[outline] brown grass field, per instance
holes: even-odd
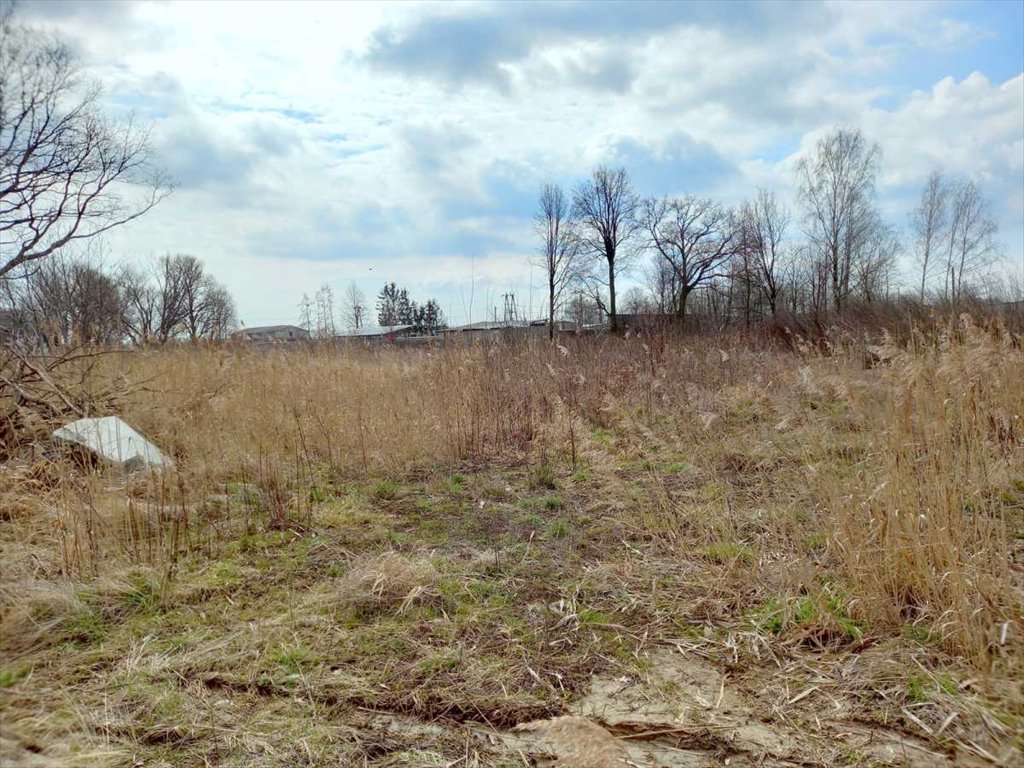
[[[4,766],[687,766],[881,766],[1012,765],[1024,746],[1024,355],[1019,334],[964,319],[867,350],[863,340],[777,346],[731,337],[650,336],[409,349],[186,347],[84,357],[55,371],[92,415],[118,414],[175,458],[176,472],[129,475],[83,463],[40,440],[22,446],[0,466],[0,762]],[[54,425],[25,417],[19,433],[44,435]]]

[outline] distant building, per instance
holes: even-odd
[[[350,329],[333,337],[338,340],[355,340],[359,341],[390,340],[408,337],[415,334],[415,325],[398,325],[394,326],[368,326],[356,329]]]
[[[233,334],[233,338],[254,342],[269,343],[292,342],[306,341],[310,339],[310,332],[298,326],[288,325],[245,328]]]
[[[513,323],[506,321],[480,321],[457,326],[445,328],[442,333],[447,338],[453,338],[486,339],[506,337],[510,336],[517,332],[522,333],[528,330],[528,326],[522,323]]]
[[[523,327],[525,323],[520,323],[501,320],[495,321],[480,321],[457,326],[450,327],[445,329],[446,332],[465,332],[480,331],[503,330],[518,327]]]
[[[482,321],[444,329],[442,333],[446,339],[477,340],[537,338],[545,337],[549,334],[547,319],[527,322],[489,321]],[[577,327],[572,323],[562,320],[555,320],[555,332],[559,334],[575,332]]]

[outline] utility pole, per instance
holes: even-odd
[[[504,308],[504,321],[506,325],[513,325],[517,319],[517,310],[514,293],[503,294]]]

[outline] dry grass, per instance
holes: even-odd
[[[967,320],[954,338],[918,339],[909,350],[891,350],[881,399],[874,393],[861,393],[856,409],[867,415],[878,414],[863,427],[879,435],[874,462],[869,463],[832,497],[832,516],[840,526],[834,539],[862,612],[873,625],[893,629],[908,621],[927,626],[949,651],[968,654],[981,665],[1003,653],[1008,642],[1019,642],[1021,601],[1019,569],[1024,519],[1020,493],[1024,486],[1021,459],[1024,368],[1019,338],[983,332]]]
[[[767,721],[819,735],[822,749],[778,757],[834,765],[837,739],[810,706],[826,690],[847,722],[913,733],[938,752],[1000,761],[1021,745],[1024,638],[1021,597],[1024,556],[1024,360],[1019,335],[964,321],[867,348],[857,339],[783,352],[735,337],[582,339],[559,348],[541,342],[408,350],[176,348],[94,358],[66,374],[174,456],[178,470],[159,476],[121,476],[36,446],[0,467],[0,718],[3,759],[71,764],[211,764],[518,764],[514,748],[474,731],[567,714],[598,673],[657,685],[648,672],[654,650],[668,643],[728,670],[729,683],[744,686]],[[869,764],[851,750],[846,764]]]
[[[419,605],[439,604],[441,596],[437,588],[439,576],[433,564],[426,558],[408,558],[392,551],[373,557],[363,557],[354,561],[338,584],[337,595],[339,605],[361,616],[370,616],[381,611],[394,611],[402,614]]]

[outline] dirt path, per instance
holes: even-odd
[[[709,661],[677,649],[662,649],[652,655],[650,671],[645,681],[596,677],[588,695],[574,705],[572,715],[524,724],[504,736],[506,744],[537,760],[537,764],[573,768],[598,768],[627,765],[643,768],[702,768],[714,766],[821,766],[866,764],[924,768],[932,766],[985,765],[967,755],[953,760],[903,732],[832,718],[827,711],[788,722],[772,714],[763,702],[747,694]]]

